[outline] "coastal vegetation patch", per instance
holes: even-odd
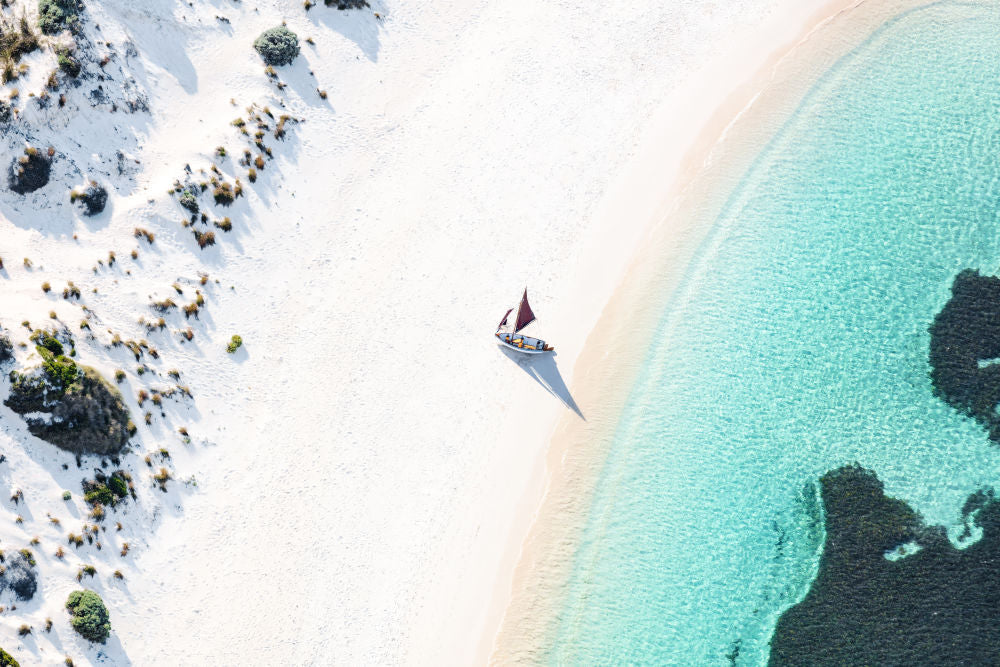
[[[104,518],[104,508],[113,508],[130,496],[135,499],[136,495],[131,475],[126,471],[119,469],[107,474],[97,468],[94,479],[86,479],[82,481],[85,502],[91,507],[92,517],[98,520]]]
[[[1000,399],[1000,278],[980,275],[978,271],[967,269],[956,275],[951,288],[951,297],[935,318],[930,328],[930,353],[931,378],[935,394],[958,411],[971,417],[987,429],[990,439],[1000,444],[1000,414],[997,410]]]
[[[107,639],[111,632],[110,617],[108,610],[100,596],[92,590],[79,590],[71,592],[65,605],[71,616],[71,623],[74,629],[82,636],[91,642],[104,643]]]
[[[130,416],[120,392],[104,379],[96,369],[78,364],[65,354],[63,343],[49,332],[35,332],[36,351],[42,359],[42,365],[22,371],[15,370],[10,372],[11,392],[4,405],[23,416],[32,434],[61,448],[77,454],[117,454],[130,438]]]
[[[27,70],[18,64],[22,57],[38,49],[39,41],[26,17],[22,15],[18,20],[4,17],[0,18],[0,83],[7,83],[17,78]]]
[[[10,335],[0,329],[0,366],[14,359],[14,346],[9,336]]]
[[[24,601],[32,599],[37,591],[37,579],[36,562],[30,550],[24,549],[10,555],[0,554],[0,569],[0,589],[6,589],[12,591],[17,599]]]
[[[996,563],[1000,561],[1000,506],[991,489],[970,495],[963,508],[966,530],[959,540],[972,542],[974,526],[982,530],[981,538],[960,550],[951,543],[943,526],[929,526],[905,502],[885,495],[883,484],[873,472],[853,464],[827,473],[820,480],[822,501],[825,509],[826,539],[816,579],[803,600],[782,613],[772,638],[769,665],[843,665],[994,664],[1000,640],[1000,580],[996,576]]]
[[[42,188],[48,183],[51,171],[51,166],[55,153],[55,149],[51,147],[44,151],[28,146],[24,150],[22,155],[15,158],[8,169],[8,185],[13,192],[20,194],[26,194]]]
[[[76,0],[39,0],[38,7],[38,19],[39,27],[45,35],[54,35],[65,29],[76,30],[79,25],[79,14],[83,9],[83,3]]]
[[[95,181],[90,181],[83,189],[71,191],[70,198],[72,203],[78,203],[82,205],[82,211],[85,216],[93,216],[101,213],[105,209],[108,198],[108,192],[104,187]]]
[[[254,42],[253,46],[267,66],[281,66],[290,64],[299,54],[298,36],[285,26],[281,25],[264,31]]]

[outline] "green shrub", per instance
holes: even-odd
[[[74,629],[82,636],[92,642],[104,643],[110,634],[111,629],[108,610],[98,594],[90,590],[80,590],[71,592],[66,603],[66,607],[72,615],[71,623]]]
[[[108,488],[119,498],[124,498],[128,493],[128,488],[124,479],[116,475],[112,475],[108,481]]]
[[[236,352],[242,345],[242,338],[238,335],[233,335],[230,342],[227,346],[227,352],[231,354]]]
[[[199,207],[196,193],[192,187],[187,187],[180,193],[179,202],[181,206],[193,213],[197,213],[199,211]]]
[[[82,67],[79,61],[67,52],[62,50],[58,55],[58,64],[60,69],[69,76],[75,78],[81,73]]]
[[[112,491],[106,486],[101,486],[86,493],[84,498],[87,503],[93,505],[99,503],[103,505],[111,505],[115,502],[115,497]]]
[[[42,366],[50,382],[60,391],[64,391],[72,385],[80,376],[80,371],[75,362],[71,359],[61,354],[54,354],[50,348],[40,345],[35,348],[43,358]],[[62,346],[55,338],[47,337],[44,342],[54,342],[58,345],[58,349],[62,350]]]
[[[2,649],[0,649],[0,667],[20,667],[19,663],[12,657],[9,653]]]
[[[82,4],[76,0],[39,0],[38,6],[39,12],[39,26],[44,34],[51,35],[55,34],[66,28],[75,29],[79,19],[78,13],[82,8]]]
[[[13,359],[14,357],[14,351],[13,344],[8,336],[0,331],[0,364],[2,364]]]
[[[266,64],[272,66],[276,65],[280,66],[290,64],[299,53],[298,39],[297,35],[284,26],[279,26],[263,32],[254,42],[254,47]]]
[[[46,349],[54,355],[61,356],[65,354],[64,348],[61,342],[53,336],[49,334],[44,334],[38,342],[38,345]]]

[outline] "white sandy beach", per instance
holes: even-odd
[[[319,5],[306,13],[299,2],[134,3],[112,0],[87,5],[90,17],[149,99],[150,113],[127,116],[85,104],[67,123],[50,107],[31,134],[4,135],[5,156],[31,141],[73,154],[45,189],[27,197],[0,192],[0,323],[14,332],[22,320],[45,321],[53,308],[75,331],[80,308],[38,289],[41,281],[100,289],[83,300],[102,318],[95,344],[78,343],[80,359],[109,375],[123,364],[131,372],[123,391],[139,424],[134,361],[104,344],[106,328],[146,337],[135,320],[176,281],[193,291],[199,271],[208,272],[207,309],[191,345],[160,332],[148,336],[164,352],[156,371],[179,367],[195,398],[139,430],[130,464],[144,489],[122,520],[133,552],[72,550],[64,563],[51,555],[84,505],[61,501],[62,488],[81,495],[72,457],[28,435],[11,411],[0,407],[0,446],[8,457],[0,482],[24,490],[27,508],[5,503],[0,543],[15,550],[39,534],[41,594],[29,604],[0,614],[0,644],[25,664],[60,664],[67,653],[79,664],[227,664],[276,661],[285,664],[481,664],[488,661],[510,594],[517,559],[545,490],[547,449],[560,418],[605,428],[614,415],[574,369],[583,349],[598,350],[603,341],[588,337],[642,245],[661,225],[674,200],[738,112],[753,99],[761,72],[809,28],[848,2],[634,2],[618,7],[566,2],[440,2],[419,7],[379,0],[368,10],[341,12]],[[208,168],[215,146],[241,147],[232,122],[253,102],[302,118],[253,186],[231,157],[219,167],[242,178],[248,195],[226,211],[236,228],[203,252],[178,222],[185,216],[166,192],[185,167]],[[535,331],[558,348],[553,361],[519,365],[492,343],[493,327],[526,285],[539,319]],[[82,562],[99,567],[94,583],[111,610],[114,631],[107,647],[89,647],[71,632],[62,605]],[[278,92],[250,46],[257,34],[283,20],[301,37],[316,40],[278,74],[289,86]],[[109,210],[94,220],[80,219],[64,193],[87,173],[113,184]],[[143,454],[168,446],[176,481],[167,495],[150,487]],[[18,86],[39,91],[53,56],[46,52]],[[114,171],[116,149],[138,159],[133,186]],[[111,249],[120,257],[118,269],[90,270]],[[237,355],[226,355],[225,342],[237,332],[246,344]],[[152,247],[132,238],[137,225],[157,233]],[[63,518],[63,530],[47,525],[46,512]],[[179,425],[191,430],[192,445],[179,442]],[[37,629],[25,639],[16,632],[25,621]],[[39,631],[47,616],[57,621],[52,634]],[[120,566],[124,583],[109,577]]]

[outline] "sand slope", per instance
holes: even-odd
[[[196,399],[141,430],[129,463],[145,484],[127,530],[137,547],[127,561],[125,583],[110,581],[118,553],[81,553],[65,565],[43,558],[44,594],[21,613],[0,615],[0,644],[28,663],[56,664],[68,652],[77,660],[127,664],[238,664],[250,658],[300,664],[463,664],[483,659],[503,607],[502,592],[544,482],[543,459],[551,428],[571,403],[573,361],[638,243],[665,203],[654,189],[629,190],[629,181],[667,185],[700,121],[669,131],[676,152],[653,161],[640,149],[662,104],[686,104],[704,65],[730,52],[734,38],[773,20],[777,3],[640,2],[617,8],[568,2],[439,2],[419,7],[379,0],[368,10],[342,13],[319,5],[306,14],[298,2],[141,3],[110,0],[91,7],[88,35],[113,43],[124,81],[147,96],[150,112],[127,115],[84,105],[69,123],[54,109],[31,126],[36,136],[4,135],[11,151],[28,140],[56,144],[75,160],[29,200],[0,194],[6,274],[0,277],[1,322],[12,329],[23,319],[42,321],[61,300],[43,299],[38,282],[72,280],[99,293],[85,298],[107,327],[143,335],[135,320],[178,279],[191,291],[200,270],[212,275],[193,345],[163,333],[161,371],[179,366]],[[254,102],[301,117],[253,187],[232,158],[219,162],[224,173],[242,178],[248,196],[212,215],[231,215],[236,229],[204,252],[181,226],[182,212],[165,193],[186,165],[208,168],[216,145],[240,146],[232,121]],[[78,492],[78,475],[60,468],[67,456],[28,436],[9,411],[3,411],[5,483],[25,488],[35,524],[5,528],[0,539],[19,546],[44,526],[44,512],[81,512],[60,508],[62,487]],[[60,609],[80,561],[97,562],[115,633],[107,648],[87,647],[73,636]],[[541,322],[537,331],[559,349],[553,361],[522,367],[496,349],[489,334],[526,284]],[[279,76],[288,87],[278,92],[249,45],[257,33],[282,21],[312,44]],[[87,174],[104,175],[113,187],[110,209],[96,220],[82,220],[65,194]],[[166,497],[151,487],[141,454],[168,445],[179,482]],[[90,271],[110,249],[126,259],[136,225],[158,234],[136,265]],[[129,359],[97,342],[80,346],[81,359],[109,373]],[[58,621],[53,634],[18,639],[15,630],[26,617],[38,628],[47,615]],[[134,174],[118,175],[117,149],[136,159]],[[222,349],[233,332],[243,336],[245,349],[230,357]],[[192,445],[180,443],[174,429],[184,423],[192,431]],[[48,555],[62,537],[54,529],[39,548]],[[52,56],[29,80],[39,91]],[[138,379],[130,375],[128,396],[135,414]],[[34,271],[19,266],[21,256],[34,257]],[[174,315],[171,330],[188,324]]]

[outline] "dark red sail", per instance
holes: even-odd
[[[514,332],[517,333],[533,321],[535,320],[535,316],[528,302],[526,288],[519,306],[515,325]]]
[[[513,307],[506,312],[501,322],[498,326],[497,330],[499,331],[500,328],[507,325],[507,319],[509,315],[513,310]]]

